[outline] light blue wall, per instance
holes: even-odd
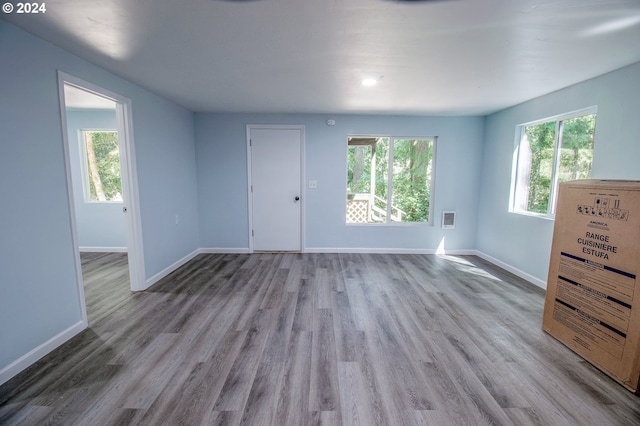
[[[305,189],[305,249],[412,249],[435,250],[445,237],[444,248],[450,250],[475,249],[476,221],[482,151],[483,117],[445,117],[322,115],[215,114],[197,113],[195,120],[200,222],[200,246],[206,248],[248,249],[246,124],[284,124],[305,126],[305,168],[306,180],[317,180],[318,189]],[[434,218],[435,226],[354,226],[345,224],[346,170],[347,135],[438,136]],[[457,210],[456,229],[443,231],[440,227],[441,211]],[[328,118],[336,120],[335,126],[326,126]]]
[[[177,261],[198,247],[197,203],[195,169],[195,155],[192,113],[5,22],[0,20],[0,192],[0,320],[0,370],[45,342],[82,321],[77,284],[64,161],[62,132],[57,82],[57,70],[61,70],[132,99],[133,107],[133,122],[143,227],[146,274],[150,277]],[[181,225],[175,225],[174,216],[180,213]]]
[[[125,218],[122,211],[123,203],[119,202],[99,203],[86,201],[84,196],[83,177],[81,166],[82,159],[81,148],[81,130],[117,130],[116,115],[115,110],[69,110],[67,114],[67,124],[70,150],[72,179],[79,247],[95,247],[118,248],[127,247]]]
[[[143,106],[142,102],[133,99],[133,109],[134,127],[145,256],[146,275],[150,278],[198,248],[198,217],[193,114],[163,99],[156,97]],[[179,216],[179,224],[175,223],[175,215]]]
[[[606,179],[629,179],[640,180],[640,63],[624,68],[519,105],[491,115],[486,118],[481,197],[478,210],[479,216],[477,246],[479,250],[546,283],[554,221],[516,214],[508,212],[512,160],[516,125],[530,121],[544,118],[594,105],[598,105],[592,177]]]

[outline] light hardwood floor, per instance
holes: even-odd
[[[88,256],[84,264],[90,328],[0,388],[0,424],[44,425],[202,424],[295,425],[627,425],[640,424],[640,399],[587,363],[541,330],[543,291],[474,256],[448,257],[421,255],[341,254],[275,254],[215,254],[198,256],[147,291],[131,294],[128,290],[126,256],[121,254]]]

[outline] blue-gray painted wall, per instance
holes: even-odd
[[[247,146],[246,124],[281,124],[305,126],[305,180],[317,180],[317,189],[304,189],[305,215],[305,247],[310,250],[329,249],[416,249],[436,250],[441,243],[445,249],[475,249],[476,221],[482,151],[483,117],[439,117],[279,114],[213,114],[197,113],[195,121],[200,223],[200,245],[204,248],[248,248]],[[345,213],[346,203],[346,164],[347,138],[351,135],[438,136],[437,149],[433,225],[347,225]],[[457,221],[455,230],[442,230],[440,226],[442,210],[457,210]],[[335,126],[327,126],[327,119],[335,120]]]

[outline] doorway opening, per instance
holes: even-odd
[[[88,324],[99,319],[99,315],[103,302],[116,303],[119,297],[127,296],[133,291],[145,289],[145,282],[134,145],[131,118],[131,100],[76,77],[60,72],[58,76],[63,134],[65,145],[65,161],[74,246],[76,257],[76,269],[83,320]],[[91,310],[91,316],[87,317],[88,306]]]

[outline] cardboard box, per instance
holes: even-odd
[[[640,373],[640,287],[638,281],[640,270],[640,182],[634,181],[583,180],[560,183],[559,189],[542,328],[591,363],[632,391],[638,393]]]

